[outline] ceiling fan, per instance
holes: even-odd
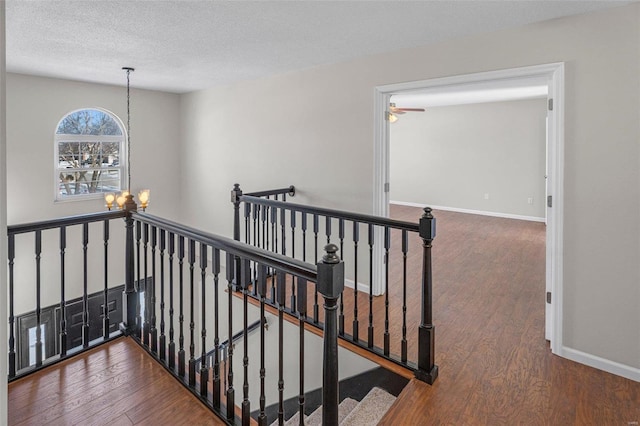
[[[388,120],[392,123],[396,122],[398,119],[398,115],[404,114],[407,112],[423,112],[426,110],[423,108],[409,108],[397,107],[395,103],[390,103],[389,106],[388,116]]]

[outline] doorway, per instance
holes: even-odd
[[[374,180],[374,214],[389,217],[390,147],[390,124],[388,120],[388,107],[392,98],[416,92],[428,92],[439,94],[468,90],[472,86],[487,91],[516,85],[525,80],[542,82],[546,85],[548,94],[547,135],[547,146],[546,159],[547,167],[545,215],[546,221],[546,275],[545,334],[550,343],[552,352],[557,354],[562,348],[562,260],[563,152],[564,63],[557,63],[529,67],[519,68],[388,85],[376,87],[374,93],[375,107]],[[542,304],[545,300],[541,297]]]

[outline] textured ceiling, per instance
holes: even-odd
[[[350,59],[361,56],[428,44],[448,39],[626,4],[631,1],[452,1],[255,1],[106,1],[94,0],[72,1],[40,1],[6,0],[7,70],[12,72],[120,85],[126,80],[121,66],[131,66],[137,68],[131,79],[134,87],[181,93]]]

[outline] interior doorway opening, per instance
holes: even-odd
[[[390,117],[389,104],[394,103],[397,107],[420,108],[417,104],[409,104],[409,98],[416,95],[431,97],[432,105],[445,102],[455,102],[468,104],[500,100],[516,99],[528,90],[533,91],[544,89],[548,110],[547,114],[545,159],[546,179],[542,196],[544,204],[538,218],[546,222],[545,279],[546,301],[544,294],[540,295],[541,303],[545,303],[545,336],[550,341],[552,351],[558,355],[562,346],[562,260],[562,190],[563,168],[563,99],[564,67],[562,63],[552,64],[443,78],[382,86],[375,89],[376,116],[376,127],[374,177],[374,214],[389,216],[390,186],[394,184],[390,180]],[[483,198],[491,197],[489,193],[485,193]]]

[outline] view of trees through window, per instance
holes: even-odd
[[[120,190],[124,167],[122,159],[122,149],[124,140],[123,131],[118,122],[107,112],[95,109],[83,109],[69,114],[61,121],[56,131],[58,199],[90,194],[108,192],[115,192]]]

